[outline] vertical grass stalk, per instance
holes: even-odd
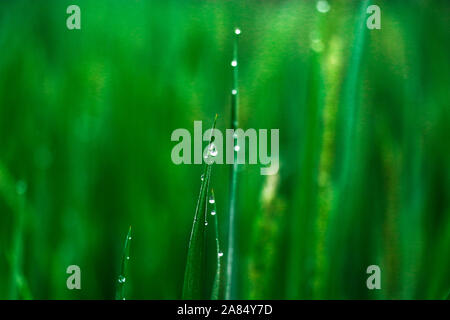
[[[237,143],[237,137],[235,136],[233,145],[234,159],[232,170],[230,176],[230,189],[229,212],[229,223],[228,244],[227,259],[226,278],[225,299],[229,300],[234,298],[234,293],[235,289],[234,282],[234,265],[235,233],[234,235],[235,227],[236,197],[237,181],[238,168],[237,159],[237,155],[235,151],[235,147]],[[241,32],[241,29],[235,29],[234,34],[234,38],[233,59],[231,63],[233,70],[233,85],[231,93],[231,121],[232,129],[235,130],[238,128],[238,38]]]
[[[125,300],[125,285],[127,280],[128,272],[127,274],[128,269],[128,265],[130,257],[130,245],[132,237],[131,236],[131,227],[130,225],[128,233],[125,240],[124,248],[122,256],[121,266],[120,273],[118,279],[118,283],[116,289],[116,300]]]
[[[366,31],[366,10],[372,1],[364,0],[358,6],[358,14],[356,21],[354,36],[344,83],[342,96],[339,104],[340,112],[338,119],[343,125],[338,130],[340,134],[336,147],[340,150],[340,154],[336,159],[338,166],[334,192],[331,208],[330,225],[339,226],[330,231],[329,240],[330,238],[330,249],[329,265],[336,262],[330,262],[334,260],[344,263],[338,254],[338,250],[344,250],[345,246],[350,245],[339,235],[343,233],[346,234],[352,226],[352,213],[351,206],[355,205],[355,201],[348,201],[348,194],[354,187],[351,180],[355,178],[355,170],[359,169],[357,158],[358,157],[357,138],[358,140],[357,132],[358,116],[360,107],[359,98],[359,90],[361,83],[361,73],[363,54],[365,45]],[[331,289],[327,294],[328,297],[334,298],[341,294],[342,279],[335,277],[330,280],[328,285]],[[326,274],[329,276],[329,269]],[[339,267],[344,268],[343,264]]]
[[[13,178],[9,173],[5,166],[0,162],[0,196],[11,210],[13,214],[13,219],[14,223],[13,227],[11,249],[5,254],[10,266],[10,270],[9,299],[32,299],[32,295],[29,287],[28,282],[23,273],[24,245],[24,240],[29,216],[26,196],[27,186],[26,182],[21,180],[15,183]]]
[[[201,183],[199,197],[197,203],[193,224],[189,242],[182,296],[183,299],[205,299],[206,295],[205,283],[206,265],[205,244],[206,246],[206,218],[209,189],[209,185],[211,174],[212,164],[207,164],[205,161],[204,170],[201,179]],[[213,135],[210,136],[208,151],[213,141]],[[216,114],[211,133],[213,131],[216,124],[217,116]]]
[[[211,198],[210,196],[211,209],[210,213],[213,218],[214,222],[215,233],[216,251],[216,261],[217,261],[215,275],[213,283],[213,287],[211,295],[211,300],[215,300],[219,299],[219,295],[221,291],[221,287],[222,269],[221,262],[223,254],[220,249],[219,233],[218,222],[214,192],[211,188]]]

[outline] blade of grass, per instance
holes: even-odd
[[[118,279],[118,284],[116,288],[116,300],[125,300],[125,286],[128,274],[127,273],[128,269],[128,265],[130,257],[130,245],[132,237],[131,236],[131,227],[130,225],[128,233],[125,240],[124,248],[122,256],[121,266],[120,273]]]
[[[346,83],[343,90],[344,90],[342,103],[342,107],[345,113],[346,125],[343,129],[343,149],[341,166],[342,164],[340,179],[342,184],[346,183],[348,179],[351,166],[350,165],[350,160],[352,156],[353,138],[355,135],[356,119],[358,108],[357,101],[361,67],[361,62],[363,55],[363,51],[365,40],[366,27],[365,23],[366,19],[366,9],[370,4],[371,0],[364,0],[359,7],[359,15],[356,28],[355,37],[350,59],[347,76]]]
[[[235,294],[234,275],[234,249],[235,237],[234,233],[235,229],[236,195],[237,183],[238,166],[236,153],[234,153],[234,160],[232,170],[230,177],[229,223],[228,244],[226,278],[225,300],[233,299]],[[235,29],[234,34],[234,44],[232,65],[233,69],[233,86],[231,94],[231,119],[232,129],[235,130],[238,128],[238,38],[241,32],[241,29]],[[233,144],[233,151],[236,144],[236,137]]]
[[[359,98],[360,78],[366,34],[366,10],[372,1],[364,0],[358,6],[354,37],[344,83],[342,88],[343,92],[339,105],[340,111],[338,118],[343,126],[338,128],[340,135],[336,139],[338,143],[337,147],[341,150],[340,155],[336,158],[337,172],[333,202],[331,205],[329,225],[340,227],[330,231],[328,240],[331,254],[329,258],[329,265],[333,263],[345,263],[337,253],[347,244],[341,234],[346,233],[351,227],[351,206],[355,204],[355,201],[350,201],[346,198],[349,191],[352,186],[352,179],[356,178],[351,174],[357,167],[354,158],[358,156],[357,141],[356,136],[358,112],[360,108]],[[333,298],[342,294],[340,290],[342,286],[341,278],[335,277],[329,283],[330,290],[326,296]],[[330,277],[328,268],[325,277]],[[345,268],[342,264],[341,268]]]
[[[18,299],[20,296],[20,292],[22,288],[26,288],[22,285],[26,282],[23,276],[24,235],[25,221],[25,214],[24,210],[25,202],[24,195],[20,195],[18,198],[18,210],[16,213],[16,224],[14,228],[13,237],[12,259],[11,260],[12,275],[10,293],[11,299]]]
[[[206,272],[205,250],[206,216],[208,199],[207,198],[212,166],[205,163],[201,181],[200,191],[198,199],[190,238],[184,280],[182,298],[185,299],[205,299],[205,292],[204,279]],[[212,129],[214,130],[216,124],[217,116],[216,115]],[[213,135],[211,135],[209,142],[211,144]]]
[[[330,44],[330,49],[328,55],[325,59],[326,66],[324,69],[324,85],[327,89],[324,101],[322,116],[323,129],[321,135],[322,141],[319,155],[317,205],[317,215],[315,223],[316,233],[315,256],[315,272],[313,288],[313,294],[314,298],[324,298],[326,293],[326,275],[329,263],[329,258],[326,253],[327,247],[326,243],[327,235],[327,231],[330,227],[329,222],[333,194],[332,175],[333,167],[335,163],[333,155],[335,143],[336,116],[338,111],[339,93],[341,89],[342,65],[343,56],[342,43],[337,36]]]
[[[14,225],[12,235],[13,233],[12,246],[11,251],[7,254],[7,259],[10,265],[11,270],[10,289],[9,295],[10,299],[32,299],[32,297],[27,280],[23,274],[24,237],[28,214],[27,210],[26,197],[27,183],[21,180],[15,183],[13,178],[9,173],[5,166],[0,162],[0,195],[10,208],[13,213]]]
[[[223,254],[220,250],[220,248],[218,222],[214,192],[211,188],[211,194],[210,203],[212,204],[211,215],[213,216],[215,232],[216,248],[216,258],[217,260],[216,271],[214,279],[212,292],[211,297],[212,300],[216,300],[219,299],[219,295],[221,291],[221,281],[222,275],[221,258]]]

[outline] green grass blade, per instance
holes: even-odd
[[[121,264],[120,274],[119,274],[117,287],[116,288],[116,300],[125,300],[125,287],[127,279],[128,273],[127,274],[128,269],[128,265],[130,257],[130,245],[132,237],[131,236],[131,227],[130,225],[129,229],[125,242],[124,247]]]
[[[360,82],[361,64],[363,56],[363,51],[365,42],[366,26],[366,9],[370,4],[371,0],[364,0],[359,7],[359,15],[356,28],[355,36],[348,69],[346,83],[344,87],[342,106],[345,113],[346,124],[343,130],[343,145],[342,162],[341,175],[340,179],[342,184],[346,183],[349,176],[351,167],[350,162],[352,156],[353,140],[355,132],[358,108],[359,106],[357,102]]]
[[[12,274],[11,292],[10,293],[11,299],[17,299],[21,296],[22,290],[26,288],[26,283],[25,279],[23,275],[23,257],[24,253],[25,215],[25,202],[24,195],[20,195],[18,199],[18,210],[16,213],[16,224],[14,228],[13,239],[12,258],[11,262]]]
[[[27,222],[27,218],[29,217],[26,195],[27,184],[23,181],[18,181],[15,185],[13,177],[9,173],[0,161],[0,198],[2,198],[9,207],[13,213],[13,219],[14,223],[12,235],[13,235],[11,251],[5,254],[10,265],[11,270],[9,299],[32,299],[32,295],[26,278],[23,273],[24,240]]]
[[[206,263],[205,259],[206,219],[208,196],[208,192],[212,166],[205,163],[201,181],[200,191],[198,199],[190,238],[187,257],[182,297],[184,299],[205,299],[205,285]],[[216,115],[212,129],[215,128],[217,117]],[[212,136],[210,139],[210,144],[212,141]]]
[[[222,271],[221,262],[223,254],[220,249],[220,248],[218,222],[215,198],[213,189],[211,189],[211,196],[210,201],[211,205],[211,209],[210,213],[213,218],[214,222],[215,233],[216,249],[216,256],[217,262],[215,275],[213,283],[213,287],[211,297],[212,300],[216,300],[219,299],[219,295],[221,291],[221,287]]]
[[[235,228],[236,196],[238,168],[236,152],[234,155],[234,161],[230,178],[229,222],[228,245],[226,275],[226,280],[225,299],[229,300],[234,298],[234,250],[235,236],[234,234]],[[235,29],[233,57],[232,65],[233,69],[233,86],[231,96],[231,119],[232,129],[235,130],[238,128],[238,72],[238,38],[241,32],[240,29]],[[233,150],[236,143],[236,138],[234,141]]]

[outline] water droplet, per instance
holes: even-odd
[[[231,62],[231,66],[234,67],[238,66],[237,65],[237,61],[235,60],[234,60]]]
[[[319,0],[316,5],[316,9],[320,12],[322,13],[326,13],[330,10],[330,6],[328,2],[325,0]]]
[[[205,226],[209,225],[208,224],[208,222],[205,222]]]
[[[16,184],[16,192],[20,195],[22,195],[26,193],[27,189],[27,183],[25,181],[21,180],[19,180]]]
[[[131,240],[133,238],[131,236],[127,239]]]
[[[236,152],[240,150],[240,148],[237,144],[234,148],[234,149]]]
[[[211,165],[214,161],[214,159],[212,159],[218,155],[218,150],[215,144],[211,142],[204,152],[204,156],[205,162],[206,163],[209,165]]]
[[[202,174],[200,178],[202,182],[204,179],[204,175]]]
[[[128,256],[125,258],[128,260],[131,258]]]
[[[235,34],[237,35],[241,34],[241,30],[238,28],[235,29]]]
[[[214,215],[212,216],[216,215],[216,211],[212,210],[214,211],[211,211],[211,215]]]
[[[122,276],[119,276],[118,282],[121,283],[125,283],[126,279],[125,277],[121,275]]]
[[[209,150],[210,151],[210,155],[214,157],[217,156],[218,152],[218,151],[214,143],[211,143]]]
[[[124,297],[122,300],[126,300]]]
[[[232,95],[236,95],[237,94],[237,90],[235,89],[232,90]]]
[[[209,200],[210,205],[211,204],[214,204],[215,202],[215,200],[212,196]]]
[[[218,255],[218,257],[222,257],[223,256],[223,252],[219,252]]]

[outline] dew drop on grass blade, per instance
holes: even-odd
[[[235,234],[234,236],[235,224],[236,200],[237,178],[238,169],[237,158],[237,153],[240,147],[236,143],[236,137],[234,140],[234,161],[230,177],[230,183],[229,218],[228,247],[226,269],[226,278],[225,299],[229,300],[234,298],[234,252]],[[238,92],[238,39],[241,31],[238,27],[234,31],[234,36],[233,59],[231,63],[233,70],[233,86],[231,94],[231,121],[232,129],[235,130],[238,128]]]
[[[205,299],[206,295],[205,282],[206,267],[205,252],[206,227],[206,216],[208,203],[209,185],[212,167],[211,163],[205,161],[204,170],[201,176],[201,184],[191,233],[189,243],[183,288],[182,299]],[[217,115],[216,115],[212,129],[213,131],[216,125]],[[213,134],[209,140],[209,144],[211,147]]]
[[[130,257],[130,245],[132,237],[131,236],[131,225],[125,240],[125,241],[121,264],[120,273],[117,280],[116,293],[116,300],[125,300],[125,287],[127,282],[128,272],[128,265]]]
[[[220,249],[219,235],[218,222],[216,207],[216,203],[213,189],[211,189],[211,195],[209,203],[211,204],[211,209],[210,214],[214,221],[215,240],[216,244],[216,262],[217,260],[215,276],[213,283],[213,287],[211,297],[212,300],[216,300],[219,299],[219,295],[221,291],[221,285],[222,273],[221,262],[223,254]]]

